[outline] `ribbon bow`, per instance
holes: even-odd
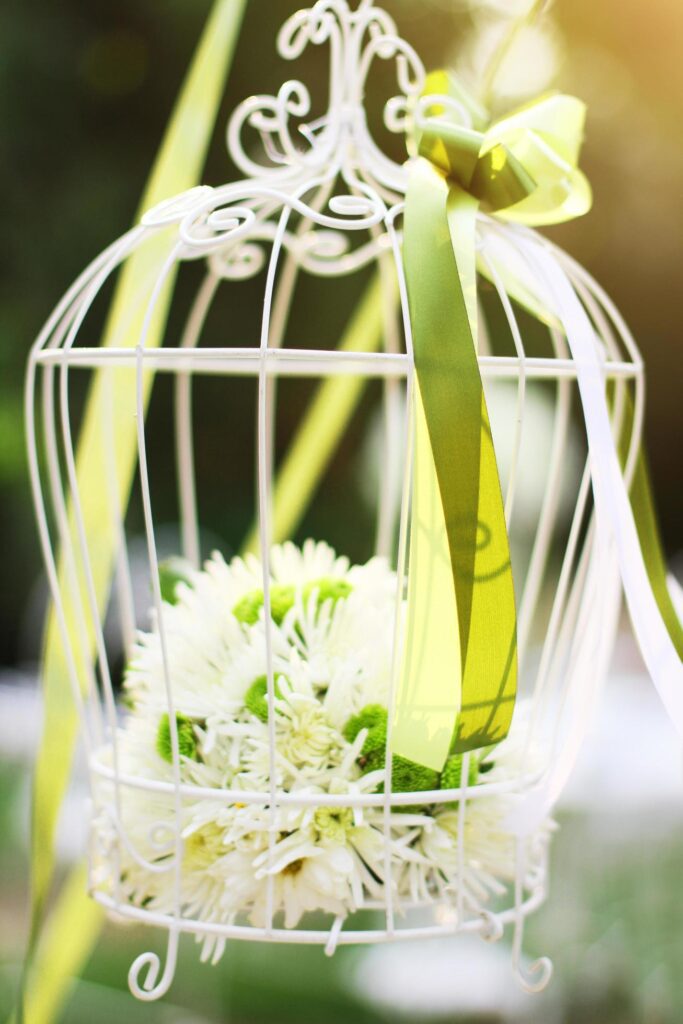
[[[551,93],[540,97],[488,125],[486,113],[452,77],[443,72],[436,72],[428,77],[426,90],[421,100],[422,117],[431,109],[435,115],[425,120],[419,136],[418,151],[454,185],[482,204],[486,210],[508,220],[535,226],[559,223],[584,214],[590,209],[592,198],[589,182],[577,167],[585,123],[585,105],[575,97]],[[449,120],[447,103],[452,112],[461,112],[470,124],[465,125]]]
[[[432,114],[418,123],[417,158],[411,167],[405,205],[403,253],[414,355],[414,451],[406,634],[393,729],[393,746],[396,753],[440,771],[448,755],[487,746],[504,738],[510,726],[517,687],[516,612],[507,528],[491,429],[477,360],[476,215],[480,207],[495,216],[531,225],[557,223],[585,213],[591,206],[591,188],[577,166],[585,116],[585,105],[570,96],[547,95],[488,125],[486,114],[449,75],[441,71],[430,75],[419,108]]]

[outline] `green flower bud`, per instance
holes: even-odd
[[[384,743],[386,743],[386,732],[387,712],[386,708],[378,704],[367,704],[360,712],[349,719],[344,726],[342,732],[344,737],[349,743],[353,743],[361,730],[367,728],[369,733],[361,752],[368,753],[379,746],[378,739],[384,734]]]
[[[233,614],[238,621],[247,625],[253,625],[258,621],[261,609],[264,603],[264,594],[262,589],[257,589],[252,591],[239,600],[233,608]],[[277,625],[281,625],[288,611],[293,607],[295,599],[295,590],[293,586],[274,584],[270,588],[270,597],[271,617]]]
[[[449,756],[440,775],[439,788],[444,789],[459,789],[462,784],[462,776],[463,754],[458,754]],[[470,753],[467,786],[474,786],[477,782],[479,771],[478,760],[474,754]],[[459,801],[453,801],[443,805],[450,808],[457,808]]]
[[[314,590],[317,590],[317,606],[320,607],[325,601],[331,601],[333,606],[340,600],[346,599],[351,593],[353,588],[346,580],[326,577],[305,584],[302,594],[305,606],[307,604],[310,597]]]
[[[387,728],[387,709],[380,705],[372,704],[364,707],[359,713],[348,720],[343,729],[343,734],[347,741],[352,743],[362,729],[367,728],[368,734],[361,751],[358,762],[363,774],[385,768]],[[439,775],[436,771],[398,755],[392,755],[392,792],[417,792],[439,789]],[[396,807],[395,810],[401,812],[424,811],[425,807],[409,805],[405,807]],[[382,782],[378,787],[377,792],[384,792],[384,786]]]
[[[430,768],[412,761],[399,755],[392,755],[392,791],[397,792],[416,792],[434,790],[438,788],[439,778],[438,772]],[[385,751],[377,751],[368,758],[369,770],[376,770],[385,766]],[[381,783],[377,792],[384,792],[384,787]],[[395,810],[408,810],[409,808],[400,807]]]
[[[264,675],[257,678],[249,687],[246,693],[244,700],[245,707],[256,717],[264,722],[268,722],[268,708],[267,693],[268,689],[267,680],[267,676]],[[282,694],[276,679],[274,685],[274,693],[277,698],[281,698]]]
[[[184,583],[191,586],[191,578],[192,566],[186,559],[176,556],[167,559],[159,564],[159,580],[162,600],[169,604],[173,605],[177,603],[176,588],[179,583]]]
[[[197,738],[195,733],[193,720],[189,717],[180,713],[176,713],[176,723],[179,754],[183,757],[194,760],[199,760]],[[156,748],[159,756],[169,763],[173,762],[170,723],[169,715],[164,712],[159,722],[156,741]]]
[[[317,590],[317,606],[319,607],[326,601],[336,602],[346,598],[352,591],[351,585],[342,579],[323,578],[305,584],[302,591],[303,602],[307,602],[314,590]],[[296,590],[293,585],[271,584],[270,591],[271,617],[277,625],[281,625],[287,613],[295,604]],[[263,589],[255,589],[247,594],[236,603],[232,611],[237,620],[247,625],[253,625],[257,622],[264,603]]]

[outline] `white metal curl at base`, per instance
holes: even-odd
[[[222,940],[265,941],[281,944],[322,945],[327,956],[332,956],[339,946],[377,944],[442,938],[459,934],[478,934],[485,942],[496,942],[502,939],[507,926],[513,926],[513,972],[519,984],[530,993],[540,993],[552,978],[552,962],[545,956],[525,967],[521,960],[522,920],[538,910],[547,897],[543,890],[537,889],[516,907],[494,913],[483,911],[478,919],[468,920],[460,926],[455,923],[406,926],[391,930],[371,928],[362,930],[344,929],[344,918],[336,917],[328,931],[299,928],[295,930],[282,928],[264,929],[251,926],[212,925],[198,920],[183,919],[179,922],[171,916],[147,911],[141,908],[121,906],[101,893],[94,893],[94,899],[113,916],[169,930],[169,940],[162,980],[157,981],[160,964],[159,956],[152,952],[141,954],[131,966],[128,977],[131,992],[139,999],[149,1001],[162,997],[172,984],[176,964],[179,932],[204,938],[208,934],[218,935]],[[140,972],[146,968],[147,974],[141,987],[139,983]],[[537,976],[532,982],[529,976]]]
[[[176,967],[179,936],[178,930],[172,919],[170,923],[166,925],[168,932],[168,939],[165,965],[161,978],[157,981],[161,964],[160,957],[154,952],[144,953],[137,957],[129,969],[128,978],[129,987],[132,994],[142,1001],[153,1001],[162,997],[167,993],[173,981]],[[141,987],[140,980],[141,972],[145,972]],[[102,904],[102,899],[95,898]]]

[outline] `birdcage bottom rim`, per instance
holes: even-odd
[[[113,915],[173,932],[246,941],[271,942],[281,944],[330,945],[331,929],[273,928],[202,921],[195,918],[179,917],[119,902],[107,894],[95,889],[90,892],[90,897]],[[403,925],[396,923],[390,928],[336,930],[334,945],[365,945],[442,937],[461,933],[480,934],[486,938],[494,929],[500,936],[503,928],[535,913],[546,899],[547,892],[544,880],[529,889],[529,895],[512,906],[496,911],[481,911],[459,923],[457,918],[433,925]],[[419,909],[444,907],[447,911],[456,912],[456,904],[436,899],[428,904],[403,904],[402,909],[407,911]],[[383,910],[384,903],[374,907],[363,907],[358,910]]]

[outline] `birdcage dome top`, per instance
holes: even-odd
[[[326,114],[307,121],[313,106],[308,87],[299,80],[287,80],[274,96],[262,94],[249,97],[234,110],[227,129],[227,151],[245,178],[216,188],[202,186],[167,200],[145,213],[141,224],[150,230],[173,223],[178,224],[179,258],[208,256],[224,277],[247,277],[261,270],[264,256],[254,243],[274,240],[294,254],[305,270],[330,276],[361,268],[390,244],[382,227],[396,218],[406,189],[407,167],[387,157],[374,140],[365,117],[365,92],[369,73],[375,59],[395,66],[397,94],[384,105],[384,124],[390,132],[406,135],[421,116],[425,69],[413,48],[399,37],[393,18],[366,0],[353,10],[346,0],[321,0],[310,8],[298,11],[283,24],[276,43],[282,58],[293,62],[310,46],[329,47],[329,84]],[[277,222],[283,210],[307,218],[312,230],[297,234]],[[374,231],[374,238],[363,245],[350,247],[348,231]],[[446,97],[449,111],[464,114]]]
[[[406,376],[412,359],[409,318],[401,264],[402,218],[410,169],[417,158],[416,133],[435,122],[450,121],[471,129],[472,113],[453,93],[424,92],[428,77],[418,53],[400,36],[393,18],[370,0],[353,5],[347,0],[319,0],[310,7],[296,11],[282,26],[277,36],[277,50],[286,61],[297,61],[309,47],[326,47],[330,61],[325,115],[308,120],[314,105],[308,87],[297,79],[286,80],[275,95],[256,94],[239,103],[229,119],[226,140],[229,156],[244,177],[219,186],[200,185],[161,201],[143,214],[138,224],[107,249],[87,269],[74,287],[86,306],[110,274],[152,235],[173,227],[176,232],[150,304],[149,315],[174,264],[204,258],[217,281],[251,279],[269,265],[261,348],[271,349],[269,334],[272,292],[283,253],[292,258],[300,270],[321,277],[338,277],[359,271],[387,256],[395,265],[406,327],[404,351],[362,353],[298,352],[289,348],[266,356],[278,360],[278,373],[318,374],[322,358],[330,357],[323,371],[385,377]],[[552,328],[563,320],[551,293],[520,249],[534,231],[491,216],[480,208],[477,212],[477,266],[504,301],[506,294],[526,304]],[[607,377],[633,378],[642,372],[642,363],[636,344],[606,296],[579,265],[549,242],[545,242],[575,287],[602,308],[605,331],[598,351]],[[479,353],[484,375],[575,376],[572,358],[558,346],[538,357],[523,352],[513,328],[516,354]],[[382,150],[369,127],[365,106],[371,68],[378,61],[394,68],[396,91],[384,104],[383,127],[405,141],[406,160],[398,163]],[[104,357],[127,365],[140,355],[109,345],[106,354],[88,346],[76,328],[58,338],[40,336],[33,353],[40,362],[96,367]],[[139,345],[149,369],[190,367],[188,354],[173,347],[147,352],[144,329]],[[221,362],[221,370],[247,369],[256,351],[231,349],[234,366]],[[192,368],[211,370],[212,350],[193,353]]]

